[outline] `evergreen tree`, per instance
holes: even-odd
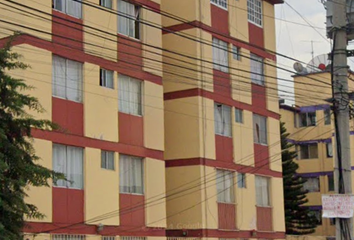
[[[286,234],[296,235],[300,235],[309,234],[314,232],[318,221],[315,215],[311,211],[308,207],[303,205],[308,202],[306,195],[307,191],[303,190],[303,185],[306,181],[296,174],[298,168],[298,164],[292,160],[297,156],[295,151],[289,150],[293,145],[286,140],[289,135],[286,131],[285,125],[282,121],[280,125],[281,137],[282,160],[283,174],[284,204],[285,212]]]
[[[64,179],[64,176],[48,169],[36,163],[39,159],[34,150],[32,143],[31,129],[51,130],[55,129],[55,125],[51,122],[47,120],[37,120],[25,111],[28,110],[40,113],[44,111],[37,99],[27,94],[32,88],[26,84],[24,80],[11,77],[8,73],[12,70],[19,69],[25,69],[29,67],[19,61],[20,55],[11,51],[11,40],[4,48],[0,49],[0,239],[13,240],[22,240],[22,231],[25,225],[24,216],[30,218],[39,219],[44,217],[38,210],[36,206],[25,202],[26,193],[26,189],[31,186],[37,187],[48,186],[48,181],[53,178]]]

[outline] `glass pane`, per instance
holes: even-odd
[[[52,69],[53,67],[52,78],[52,86],[53,96],[59,97],[62,98],[66,98],[66,77],[67,73],[66,66],[66,60],[63,58],[56,56],[53,55],[53,60],[52,65],[53,63]]]
[[[214,118],[215,130],[215,134],[221,135],[222,133],[223,135],[223,129],[222,112],[222,105],[217,103],[214,103]]]
[[[119,74],[119,80],[118,78],[119,83],[118,96],[119,106],[119,110],[120,112],[129,113],[130,103],[129,81],[129,77]]]
[[[120,193],[130,193],[130,183],[131,167],[130,160],[128,156],[124,155],[120,155],[119,162],[119,179],[120,189]]]
[[[308,145],[301,145],[300,148],[300,159],[309,159],[309,150]]]
[[[53,145],[53,170],[57,172],[62,173],[65,175],[67,174],[66,168],[67,170],[66,163],[66,148],[64,145],[54,144]],[[66,181],[62,180],[55,181],[55,178],[54,181],[54,185],[57,186],[65,187],[66,185]]]
[[[231,107],[224,105],[223,106],[223,114],[224,130],[224,136],[228,136],[230,137],[232,136],[232,132],[231,115]]]
[[[309,147],[309,158],[313,159],[314,158],[318,158],[318,148],[317,144],[310,144]]]
[[[224,172],[221,170],[216,170],[216,180],[217,194],[217,201],[220,202],[225,202],[224,191],[223,193],[224,187]]]
[[[118,5],[117,3],[118,9],[118,32],[125,35],[128,35],[129,32],[128,23],[127,13],[128,9],[128,3],[122,0],[118,0]]]
[[[130,79],[130,113],[136,115],[142,115],[142,94],[141,90],[142,86],[142,82],[138,80],[134,79]]]
[[[133,157],[132,160],[132,193],[143,194],[143,183],[144,185],[143,176],[143,162],[141,158],[137,158]]]
[[[81,148],[74,147],[68,146],[67,149],[67,164],[68,180],[70,181],[69,186],[72,188],[82,189],[83,187],[83,149]]]
[[[67,60],[67,83],[66,87],[67,99],[72,101],[81,102],[82,100],[82,64],[78,62],[69,60]]]

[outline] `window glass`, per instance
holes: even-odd
[[[114,88],[113,71],[107,70],[101,68],[100,71],[100,86],[101,86],[113,89]]]
[[[120,154],[119,163],[119,170],[120,178],[119,176],[120,184],[120,193],[144,194],[144,178],[143,163],[143,159],[138,157],[131,156],[125,155]]]
[[[331,123],[331,111],[330,109],[326,109],[325,111],[324,109],[324,116],[325,120],[324,124],[326,125],[330,125]]]
[[[115,169],[114,164],[114,152],[108,151],[103,151],[102,149],[101,154],[101,168],[110,170],[114,170]]]
[[[224,72],[228,72],[229,71],[228,66],[228,43],[227,43],[216,38],[213,38],[213,43],[212,47],[213,53],[213,64],[214,62],[213,68]]]
[[[100,5],[107,8],[112,9],[113,5],[112,7],[112,0],[100,0]]]
[[[119,74],[119,80],[118,78],[119,86],[118,96],[119,106],[119,111],[125,113],[135,115],[142,115],[142,82],[136,79],[123,75]]]
[[[328,185],[328,191],[332,191],[336,190],[334,188],[334,176],[333,174],[331,175],[327,175]]]
[[[238,123],[243,123],[243,110],[235,108],[235,121]]]
[[[256,187],[256,200],[257,206],[264,207],[270,206],[269,193],[269,179],[265,177],[257,176],[256,177],[256,183],[255,181]]]
[[[140,38],[140,27],[139,23],[140,19],[140,7],[133,4],[129,2],[121,0],[117,0],[118,12],[118,33],[120,33],[124,35],[138,39]]]
[[[246,174],[244,173],[237,173],[237,178],[238,188],[246,188]]]
[[[81,0],[54,0],[53,3],[53,8],[64,13],[80,19],[82,18],[82,5]]]
[[[310,144],[302,144],[297,146],[297,150],[299,154],[298,155],[299,159],[314,159],[318,158],[318,144],[316,143],[312,143]]]
[[[216,103],[214,103],[214,110],[215,130],[215,134],[230,137],[232,136],[231,114],[231,107],[222,104]]]
[[[251,76],[251,82],[259,85],[264,85],[264,62],[263,58],[251,53],[250,56],[250,60]]]
[[[217,170],[217,177],[216,182],[218,197],[217,196],[218,202],[228,203],[230,203],[234,202],[234,180],[233,178],[234,176],[233,172],[224,170]]]
[[[262,26],[262,1],[260,0],[247,0],[248,18],[249,21],[259,26]]]
[[[211,0],[211,3],[213,3],[218,6],[222,8],[227,9],[227,0]]]
[[[253,122],[254,138],[254,142],[259,144],[263,144],[266,145],[267,143],[267,121],[266,117],[261,116],[256,114],[253,114]]]
[[[320,190],[320,184],[319,177],[307,177],[302,179],[305,179],[306,181],[303,185],[303,189],[308,191],[309,192],[319,192]]]
[[[316,126],[316,112],[307,112],[305,113],[301,113],[297,116],[299,116],[299,127],[305,127],[312,126]]]
[[[236,60],[240,61],[241,59],[241,54],[240,56],[241,52],[240,54],[240,48],[234,45],[233,46],[233,52],[232,50],[233,54],[233,59]]]
[[[326,148],[327,158],[332,158],[333,157],[333,153],[332,142],[328,143],[326,143]]]

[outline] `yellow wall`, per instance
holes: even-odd
[[[273,230],[277,232],[283,232],[285,229],[285,221],[284,216],[285,216],[283,204],[284,204],[283,189],[283,183],[282,178],[271,178],[271,203],[273,210],[272,214],[273,218]]]
[[[228,2],[229,6],[228,10],[229,12],[229,22],[230,34],[231,36],[241,40],[244,41],[248,42],[249,41],[249,37],[248,24],[245,24],[247,20],[247,1],[230,1]]]
[[[269,128],[268,135],[268,144],[269,148],[270,164],[270,169],[274,170],[275,171],[282,172],[281,152],[280,137],[280,128],[279,124],[280,124],[278,120],[272,118],[268,118],[268,130]]]
[[[275,62],[268,59],[267,59],[265,60],[267,64],[264,65],[265,71],[264,70],[265,75],[269,76],[270,77],[266,77],[266,82],[267,90],[266,88],[267,102],[267,109],[270,111],[278,113],[279,111],[279,107],[278,88],[276,67],[272,67],[277,65],[276,64]]]
[[[188,21],[192,21],[197,19],[197,17],[198,1],[182,0],[178,0],[180,1],[161,1],[161,10],[170,13],[174,15],[177,15],[182,17]],[[180,24],[180,21],[174,20],[168,17],[162,17],[162,20],[163,26],[169,26],[173,25]]]
[[[275,51],[276,51],[276,40],[275,21],[275,16],[274,9],[275,11],[274,5],[269,3],[265,1],[263,1],[263,19],[264,39],[264,48],[268,50]]]
[[[246,188],[237,188],[236,193],[237,203],[237,225],[238,229],[247,230],[252,230],[256,229],[256,221],[257,217],[256,210],[256,204],[255,181],[255,175],[251,174],[246,174]],[[235,184],[236,186],[237,187],[237,184]]]

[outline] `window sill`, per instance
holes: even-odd
[[[69,14],[60,10],[53,8],[52,9],[52,10],[60,13],[68,16],[74,18],[78,20],[83,20],[82,15],[81,17],[77,17]]]
[[[120,32],[117,33],[119,37],[121,37],[125,38],[129,40],[133,40],[137,42],[142,42],[142,39],[138,38],[140,39],[133,37],[129,36],[122,33],[118,33]]]
[[[251,79],[251,83],[255,85],[265,87],[265,83],[263,80],[263,83],[253,82],[255,81]]]
[[[226,11],[228,11],[227,6],[226,8],[217,4],[213,2],[210,2],[211,4],[222,9]]]
[[[263,146],[268,146],[267,142],[266,144],[262,143],[254,142],[254,144],[257,144]]]
[[[220,202],[220,204],[224,204],[235,205],[236,207],[237,203],[231,202],[221,202],[217,201],[218,205]]]
[[[74,188],[59,186],[54,186],[54,185],[51,187],[56,188],[64,189],[73,190],[85,190],[82,188]]]
[[[263,25],[260,25],[250,20],[248,20],[248,22],[258,27],[263,29]]]
[[[232,136],[228,136],[220,134],[215,133],[215,135],[223,137],[232,138]]]
[[[143,115],[139,115],[125,112],[121,111],[119,111],[117,112],[121,113],[133,116],[137,117],[141,117],[142,119]]]
[[[130,193],[120,192],[119,194],[129,195],[140,196],[144,196],[144,192],[143,194],[134,193]]]
[[[271,206],[262,206],[256,205],[256,207],[262,208],[266,208],[273,209],[273,207]]]

